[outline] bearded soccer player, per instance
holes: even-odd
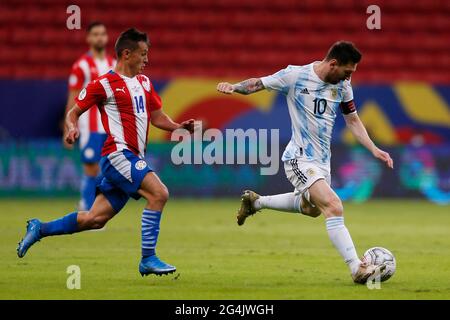
[[[323,214],[326,220],[326,228],[330,239],[350,269],[353,280],[357,283],[365,283],[369,277],[384,270],[385,266],[370,265],[359,259],[351,237],[344,223],[342,202],[330,186],[330,142],[336,115],[339,111],[343,114],[347,126],[358,141],[370,151],[374,157],[384,162],[389,168],[393,168],[393,161],[388,153],[381,150],[372,142],[356,111],[350,79],[362,57],[361,53],[352,43],[341,41],[334,44],[329,50],[324,60],[301,66],[290,66],[270,76],[250,79],[237,84],[219,83],[216,90],[226,94],[237,93],[246,95],[265,89],[278,91],[286,96],[292,127],[292,136],[282,156],[286,176],[294,187],[294,192],[268,196],[261,196],[250,190],[245,190],[237,217],[238,224],[243,225],[247,217],[265,208],[303,214],[313,217]]]
[[[88,211],[92,206],[95,199],[95,192],[97,183],[100,178],[99,162],[101,157],[101,151],[107,136],[101,122],[100,113],[97,107],[91,107],[89,111],[82,114],[78,122],[78,126],[80,134],[79,142],[81,154],[81,160],[83,164],[83,174],[81,186],[81,199],[79,203],[78,209]],[[110,70],[114,68],[116,62],[114,58],[106,53],[106,46],[108,41],[108,37],[105,25],[100,22],[92,22],[87,28],[87,35],[86,40],[89,46],[89,51],[81,56],[73,65],[69,79],[69,91],[66,109],[66,113],[73,106],[75,99],[83,88],[90,82],[105,74]],[[73,147],[63,140],[64,145],[68,148]]]
[[[146,149],[149,121],[156,127],[169,131],[183,128],[193,132],[194,126],[194,119],[178,123],[173,122],[161,109],[161,101],[149,79],[141,73],[148,62],[148,42],[147,35],[135,29],[128,29],[120,35],[115,45],[115,49],[118,60],[116,68],[92,82],[80,92],[74,105],[66,115],[65,123],[67,127],[65,139],[67,143],[73,144],[79,135],[77,123],[81,115],[94,106],[99,106],[102,122],[108,136],[103,148],[100,163],[103,179],[97,187],[97,195],[91,210],[71,213],[59,219],[46,223],[33,219],[28,222],[26,235],[19,244],[17,251],[19,257],[23,257],[32,245],[44,237],[80,232],[86,230],[101,228],[121,210],[130,198],[138,199],[142,196],[147,201],[142,217],[142,258],[139,265],[139,271],[142,275],[155,274],[160,275],[174,272],[176,268],[160,260],[156,255],[155,250],[160,229],[161,214],[168,198],[168,190],[144,159]]]

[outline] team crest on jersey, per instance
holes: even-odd
[[[147,165],[145,161],[144,160],[140,160],[136,162],[135,167],[138,170],[143,170]]]
[[[86,96],[86,88],[85,88],[79,93],[78,98],[79,100],[83,100]]]
[[[312,176],[316,173],[315,172],[314,170],[310,168],[311,169],[309,169],[305,172],[310,176]]]
[[[142,85],[144,89],[148,92],[150,92],[150,86],[149,81],[148,79],[144,79],[142,82]]]
[[[337,88],[331,88],[331,94],[332,98],[335,98],[333,99],[337,98],[338,94],[338,92]]]

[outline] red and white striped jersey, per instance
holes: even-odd
[[[86,87],[88,83],[96,79],[100,76],[105,74],[110,70],[114,68],[116,61],[112,56],[107,55],[105,59],[102,60],[94,58],[90,52],[88,52],[82,56],[73,64],[69,80],[69,89],[74,90],[80,90]],[[80,145],[83,146],[87,141],[89,137],[90,132],[106,133],[101,123],[100,113],[97,108],[91,108],[89,112],[84,113],[80,118],[78,123],[80,132]]]
[[[162,109],[161,99],[154,89],[148,77],[144,75],[138,75],[132,78],[129,78],[112,71],[89,83],[87,87],[81,91],[76,100],[77,105],[84,111],[95,105],[99,108],[103,125],[108,136],[106,141],[102,150],[102,157],[113,152],[128,149],[141,158],[145,156],[150,117],[150,112]]]

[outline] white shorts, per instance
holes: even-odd
[[[328,169],[313,162],[302,161],[301,159],[293,159],[291,160],[284,161],[284,167],[286,175],[288,179],[292,184],[295,188],[295,192],[299,193],[303,193],[310,188],[313,183],[323,178],[331,186],[331,177],[330,173]]]

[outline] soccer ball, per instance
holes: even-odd
[[[393,276],[395,272],[396,268],[396,261],[394,256],[388,249],[381,247],[374,247],[369,249],[365,252],[362,259],[370,264],[377,265],[385,264],[386,268],[380,275],[380,281],[382,282],[387,280]]]

